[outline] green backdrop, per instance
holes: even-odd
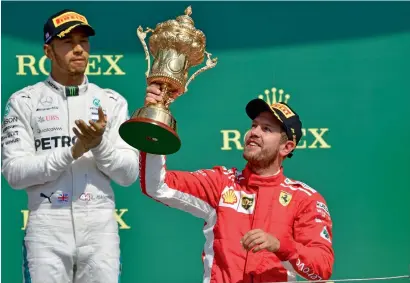
[[[378,277],[408,274],[410,261],[410,210],[407,205],[410,199],[410,186],[406,175],[409,171],[408,127],[410,46],[410,3],[402,2],[257,2],[173,2],[73,2],[69,3],[35,2],[2,2],[1,110],[11,93],[46,77],[49,63],[42,61],[42,27],[46,18],[60,9],[71,8],[85,14],[98,33],[92,40],[89,79],[102,86],[116,89],[128,99],[131,112],[142,105],[144,100],[146,63],[141,45],[136,35],[138,25],[154,28],[156,23],[181,15],[188,4],[192,6],[195,25],[207,35],[208,51],[220,59],[217,67],[202,74],[193,81],[188,92],[172,104],[172,111],[178,121],[182,147],[178,153],[169,157],[169,168],[191,170],[219,165],[242,167],[244,163],[241,148],[243,136],[250,124],[244,110],[245,105],[250,99],[266,93],[272,100],[272,87],[291,95],[288,102],[301,114],[305,135],[294,157],[285,162],[285,172],[288,176],[305,182],[322,193],[326,199],[334,222],[333,239],[336,257],[333,278]],[[123,260],[122,283],[185,283],[200,282],[202,278],[201,252],[204,241],[202,234],[202,221],[182,212],[166,207],[142,195],[138,183],[126,189],[114,184],[117,199]],[[27,200],[25,191],[13,191],[2,177],[1,203],[2,255],[2,283],[21,282],[21,241],[24,231],[24,215]],[[113,62],[117,63],[116,68],[110,68]]]

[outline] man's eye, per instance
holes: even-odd
[[[271,132],[271,131],[270,127],[264,127],[264,131],[266,131]]]

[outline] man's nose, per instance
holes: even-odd
[[[260,136],[261,132],[261,127],[259,126],[255,126],[257,127],[253,127],[249,132],[250,136]]]
[[[80,44],[76,44],[74,47],[73,52],[78,54],[79,53],[81,54],[83,51],[83,49],[81,45]]]

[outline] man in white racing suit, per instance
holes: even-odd
[[[89,36],[96,34],[84,16],[72,11],[64,10],[50,17],[44,27],[44,52],[51,61],[51,72],[49,77],[45,80],[24,88],[12,94],[5,107],[5,114],[2,126],[2,173],[13,189],[25,189],[28,195],[29,215],[23,247],[23,275],[25,282],[38,283],[99,282],[118,283],[120,274],[120,252],[118,226],[115,217],[115,203],[114,194],[110,184],[111,180],[122,186],[129,186],[137,180],[139,169],[139,159],[138,152],[123,141],[118,134],[118,129],[121,123],[128,119],[128,105],[126,99],[113,90],[101,88],[89,82],[85,74],[89,53]]]

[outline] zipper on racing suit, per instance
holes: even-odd
[[[256,195],[255,199],[256,199],[254,212],[252,217],[251,230],[255,229],[254,228],[254,220],[257,210],[258,199],[258,195],[259,187],[257,186],[252,186],[255,187]],[[246,270],[248,258],[248,254],[249,252],[246,253],[245,266],[244,264],[243,278],[246,278]],[[250,275],[250,282],[248,283],[253,283],[254,281],[254,276],[251,272]]]

